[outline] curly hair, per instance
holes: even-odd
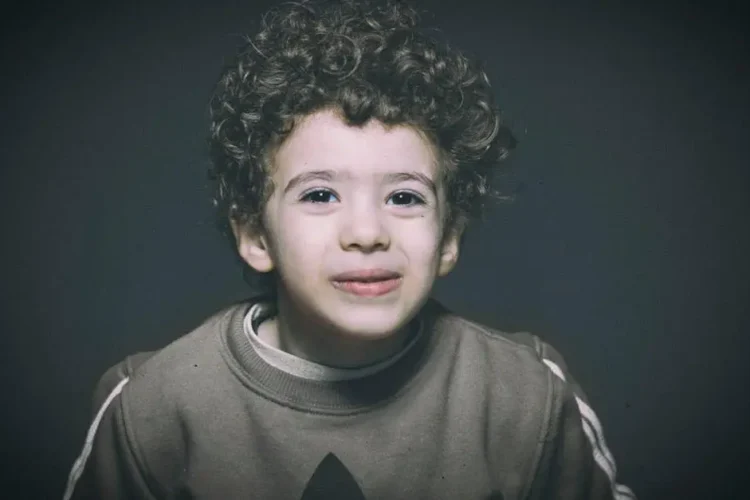
[[[208,176],[215,186],[213,199],[217,227],[236,249],[229,219],[256,229],[262,227],[264,206],[273,192],[270,166],[272,153],[291,133],[297,120],[322,109],[336,109],[348,125],[360,126],[375,118],[386,126],[409,125],[426,135],[438,151],[448,207],[446,227],[453,227],[479,215],[490,190],[491,175],[517,142],[508,128],[502,124],[486,73],[480,63],[425,32],[418,26],[419,16],[415,8],[398,1],[335,0],[326,2],[308,1],[281,4],[264,15],[259,33],[246,39],[231,62],[223,70],[210,102],[211,123],[209,145],[212,166]]]

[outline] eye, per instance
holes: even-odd
[[[420,196],[415,193],[407,191],[399,191],[390,196],[387,203],[402,206],[407,206],[424,205],[426,201]]]
[[[334,193],[326,189],[322,189],[318,188],[313,190],[307,191],[300,199],[300,201],[312,203],[325,204],[330,203],[334,201],[338,201]]]

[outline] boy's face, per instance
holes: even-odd
[[[413,129],[403,126],[387,129],[374,119],[361,128],[347,126],[333,111],[322,111],[307,117],[298,124],[273,157],[272,180],[275,188],[264,213],[265,231],[261,236],[233,225],[241,254],[245,261],[259,272],[278,271],[279,297],[288,301],[298,313],[311,316],[344,335],[372,339],[383,338],[403,327],[417,312],[429,295],[435,278],[446,274],[453,268],[458,256],[458,234],[443,238],[446,204],[434,152],[425,138]]]

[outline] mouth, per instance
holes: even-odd
[[[338,274],[330,279],[334,287],[342,291],[355,295],[365,297],[375,297],[385,295],[395,290],[401,285],[402,279],[402,275],[398,272],[382,269],[371,269],[367,270],[359,270]]]

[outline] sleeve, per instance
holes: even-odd
[[[127,360],[107,370],[101,378],[95,390],[93,399],[94,415],[81,452],[70,472],[63,500],[110,499],[114,500],[135,499],[155,499],[142,477],[137,460],[130,445],[124,423],[122,408],[123,391],[130,380],[131,368]]]
[[[636,496],[630,488],[617,482],[617,470],[615,460],[607,446],[599,419],[589,404],[585,394],[569,373],[561,355],[549,345],[538,341],[537,349],[543,361],[554,375],[555,385],[561,400],[560,409],[552,423],[552,427],[537,477],[533,489],[536,498],[563,500],[635,500]]]

